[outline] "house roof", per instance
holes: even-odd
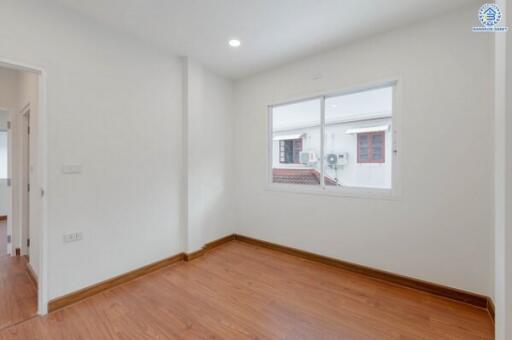
[[[318,170],[314,169],[302,169],[280,168],[273,168],[273,183],[291,184],[320,185],[320,174]],[[327,185],[338,185],[334,180],[325,175],[324,180]]]
[[[286,135],[276,136],[272,139],[275,141],[282,140],[291,140],[298,139],[302,138],[305,134],[304,133],[300,133],[298,134],[294,134]]]
[[[349,129],[346,130],[346,134],[353,134],[366,133],[373,132],[388,131],[389,129],[389,125],[380,125],[382,126],[377,126],[365,127]]]

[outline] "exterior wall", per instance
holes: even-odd
[[[337,171],[325,165],[325,175],[332,179],[338,178],[342,186],[355,187],[386,188],[391,188],[391,173],[392,147],[391,118],[362,122],[358,122],[338,124],[326,124],[325,154],[333,153],[338,155],[348,153],[347,165],[339,165]],[[385,163],[358,163],[357,158],[357,134],[346,134],[347,130],[351,129],[375,126],[389,125],[390,129],[385,132]],[[303,144],[303,151],[310,151],[315,153],[318,162],[306,165],[300,164],[284,164],[279,162],[279,140],[274,140],[272,150],[273,168],[306,168],[312,167],[319,170],[321,161],[320,148],[320,129],[318,126],[300,129],[280,131],[273,134],[274,139],[275,137],[304,133]]]
[[[491,200],[493,175],[492,109],[493,105],[492,54],[493,44],[491,35],[471,33],[471,27],[478,25],[478,3],[465,9],[335,49],[235,82],[237,124],[236,128],[237,204],[237,233],[389,271],[487,295],[492,291],[491,262],[493,208]],[[400,113],[399,176],[401,195],[395,200],[386,200],[344,197],[266,190],[268,170],[268,105],[309,97],[321,93],[329,93],[398,78],[399,95],[396,101]]]

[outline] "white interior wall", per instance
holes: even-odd
[[[512,158],[511,154],[512,146],[512,94],[512,34],[508,33],[495,33],[495,97],[494,128],[495,146],[494,171],[494,229],[494,287],[495,319],[496,340],[503,340],[512,339],[512,203]],[[510,13],[507,17],[507,11],[512,11],[512,0],[498,0],[496,2],[505,14],[500,25],[506,26],[511,24]]]
[[[0,6],[0,57],[37,66],[47,71],[47,114],[48,184],[46,190],[48,213],[48,275],[49,297],[53,298],[178,253],[183,250],[180,222],[181,135],[181,63],[179,59],[159,53],[140,42],[116,33],[76,14],[52,4],[35,1],[1,1]],[[63,244],[63,233],[82,231],[84,238],[81,242]],[[61,167],[66,164],[82,165],[82,174],[64,175]]]
[[[187,78],[185,90],[186,109],[184,113],[186,121],[186,142],[187,194],[187,251],[192,252],[198,250],[206,243],[225,236],[234,233],[232,201],[233,155],[233,134],[234,120],[232,114],[232,82],[216,75],[205,69],[199,64],[188,58],[185,61],[185,74]]]
[[[505,319],[507,339],[512,339],[512,33],[508,33],[506,39],[506,90],[505,95],[506,101],[505,105],[506,123],[506,179],[506,202],[505,209],[507,214],[506,233],[506,268],[505,266],[507,291],[506,296],[506,312]],[[509,15],[507,22],[508,26],[512,26],[510,11],[512,11],[512,0],[507,0],[507,7]]]
[[[506,90],[505,95],[506,101],[505,105],[506,123],[506,173],[507,178],[506,187],[506,205],[507,221],[506,228],[507,232],[506,237],[506,251],[506,285],[508,289],[506,296],[506,318],[505,323],[506,325],[507,339],[512,339],[512,33],[508,33],[506,37]],[[512,0],[507,0],[506,7],[509,13],[506,23],[509,27],[509,30],[512,30],[512,21],[511,17],[512,5]]]
[[[411,26],[313,56],[235,83],[236,141],[237,233],[393,272],[487,295],[492,291],[491,275],[492,173],[492,76],[492,35],[472,33],[470,28],[477,25],[477,7],[472,7],[427,22]],[[265,190],[267,169],[267,105],[333,91],[399,77],[402,96],[399,101],[402,122],[400,154],[402,163],[401,172],[402,194],[399,200],[358,199],[269,191]]]

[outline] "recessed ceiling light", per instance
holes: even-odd
[[[240,40],[235,39],[231,39],[229,42],[229,45],[232,47],[239,47],[241,44]]]

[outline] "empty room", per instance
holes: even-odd
[[[512,32],[512,0],[366,0],[0,0],[0,340],[27,339],[478,339],[512,340]]]

